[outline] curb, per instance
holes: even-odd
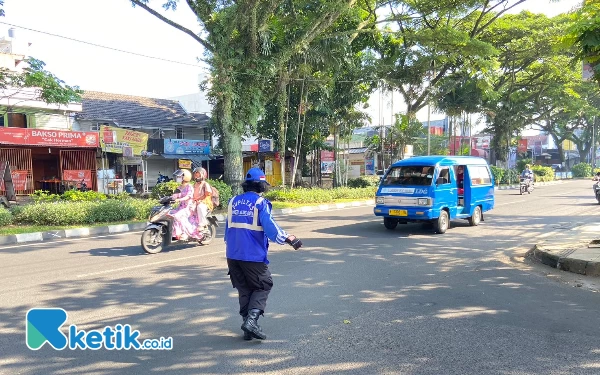
[[[583,260],[575,258],[569,258],[571,251],[562,256],[545,251],[540,245],[535,245],[530,255],[533,259],[551,267],[564,271],[575,273],[588,276],[600,276],[600,262]]]
[[[135,223],[111,225],[98,227],[86,227],[45,232],[37,232],[12,235],[0,236],[0,246],[32,242],[39,242],[47,240],[86,237],[98,235],[112,234],[139,231],[143,230],[146,226],[145,222]],[[272,210],[272,214],[278,216],[299,213],[326,211],[333,209],[367,206],[375,204],[375,200],[366,200],[364,201],[357,201],[345,203],[325,204],[317,206],[307,206],[295,208],[278,209]],[[226,221],[226,215],[219,214],[215,215],[220,222]]]

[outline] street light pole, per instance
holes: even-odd
[[[594,116],[592,131],[592,165],[593,171],[596,167],[596,154],[595,135],[595,130],[596,116]]]

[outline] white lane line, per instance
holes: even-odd
[[[208,255],[223,254],[226,252],[222,249],[221,251],[202,254],[192,256],[176,258],[177,259],[171,259],[160,261],[141,264],[133,266],[111,269],[90,273],[78,275],[75,277],[79,278],[83,278],[105,274],[139,268],[161,264],[170,263],[190,259],[208,256]]]

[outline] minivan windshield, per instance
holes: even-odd
[[[398,185],[411,185],[430,186],[432,182],[434,170],[433,166],[400,166],[398,167],[392,167],[386,176],[383,182],[383,186]]]

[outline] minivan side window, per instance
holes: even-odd
[[[437,181],[437,185],[449,184],[450,182],[450,176],[448,167],[443,167],[445,168],[441,168],[439,174]]]
[[[486,185],[491,184],[491,177],[488,169],[484,166],[469,166],[469,172],[471,180],[471,185]]]

